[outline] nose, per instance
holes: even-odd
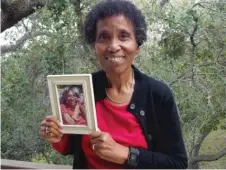
[[[110,53],[114,53],[120,50],[121,47],[120,46],[119,42],[116,40],[115,40],[111,41],[111,43],[109,45],[107,49]]]

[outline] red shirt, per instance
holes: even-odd
[[[69,107],[63,104],[60,105],[61,109],[61,113],[64,114],[66,113],[70,115],[71,116],[73,115],[75,111],[75,107]],[[75,120],[74,118],[74,122],[75,121],[77,125],[87,125],[86,119],[84,115],[80,113]],[[64,122],[65,124],[67,123],[65,122]]]
[[[74,113],[75,108],[73,107],[68,107],[67,105],[63,104],[60,105],[61,111],[62,115],[63,114],[67,113],[72,116]]]
[[[110,103],[108,100],[105,99],[96,103],[96,108],[98,127],[101,131],[109,133],[116,142],[126,146],[140,147],[141,148],[147,149],[147,144],[141,128],[135,116],[126,110],[127,105],[121,106],[116,106]],[[85,154],[89,167],[93,169],[101,168],[108,169],[119,169],[123,168],[122,165],[116,164],[102,159],[92,150],[89,135],[83,135],[82,140],[82,148]],[[63,148],[62,144],[53,144],[54,148],[58,151],[62,153]],[[66,135],[61,141],[65,143],[67,139]],[[58,148],[57,145],[61,146],[61,148]],[[65,149],[68,149],[68,147],[64,146]]]

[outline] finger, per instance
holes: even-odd
[[[91,144],[92,150],[96,151],[101,150],[103,151],[105,148],[104,146],[106,145],[102,143],[94,143],[96,144]]]
[[[100,144],[96,143],[97,144],[92,144],[92,148],[96,153],[100,148],[101,150],[101,148]]]
[[[95,138],[90,140],[90,143],[93,144],[102,143],[103,142],[101,138],[99,137],[100,138]]]
[[[40,129],[40,131],[46,134],[47,136],[49,133],[53,133],[56,137],[60,137],[63,136],[63,132],[62,131],[58,129],[54,129],[53,127],[48,127],[48,132],[49,130],[48,134],[46,131],[46,127],[42,126]]]
[[[44,132],[46,131],[41,131],[40,129],[40,135],[45,139],[49,138],[48,137],[48,133]]]
[[[47,126],[41,126],[40,130],[40,134],[45,137],[45,136],[49,136],[50,132],[50,127],[48,127],[48,130],[49,132],[46,131]]]
[[[41,127],[45,127],[50,125],[49,124],[50,122],[54,122],[55,124],[55,122],[50,120],[46,118],[41,122]]]
[[[62,129],[60,128],[58,127],[60,126],[56,126],[58,125],[54,122],[47,122],[45,123],[46,127],[49,127],[49,131],[52,132],[50,130],[54,129],[58,131],[60,133],[62,133]]]
[[[60,122],[57,118],[58,117],[54,116],[50,115],[52,116],[46,116],[46,118],[45,118],[47,122],[53,122],[60,128],[62,128],[62,126]]]
[[[96,144],[92,145],[92,147],[93,151],[98,152],[98,150],[101,148]]]
[[[43,139],[51,143],[55,141],[60,139],[61,138],[63,137],[57,137],[53,135],[55,134],[51,133],[41,132],[41,137],[42,135]]]
[[[57,138],[61,138],[63,135],[64,134],[56,129],[50,127],[49,129],[51,136],[53,136]]]
[[[46,130],[47,125],[46,124],[46,120],[44,119],[41,124],[40,131],[41,131],[45,132]]]
[[[90,135],[90,137],[91,139],[98,138],[102,135],[104,134],[104,132],[96,131],[94,133],[93,131]]]
[[[41,126],[40,131],[45,132],[46,130],[46,126]]]
[[[110,138],[107,136],[109,135],[105,133],[99,137],[95,138],[91,138],[90,141],[92,144],[101,143],[105,143],[108,138]]]
[[[46,119],[45,119],[41,122],[41,126],[46,126]]]

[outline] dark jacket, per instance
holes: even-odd
[[[138,162],[137,169],[165,169],[163,168],[172,169],[176,169],[178,168],[183,169],[187,168],[187,156],[182,136],[178,112],[172,93],[169,87],[165,84],[146,75],[138,70],[136,67],[132,66],[134,70],[135,82],[135,86],[134,93],[131,100],[127,110],[136,116],[143,130],[144,135],[148,144],[148,150],[139,148],[140,152]],[[71,135],[71,149],[69,154],[73,154],[74,158],[73,169],[78,169],[87,168],[86,158],[85,160],[84,154],[81,148],[81,135]],[[101,70],[93,73],[93,82],[95,101],[103,100],[106,96],[105,89],[108,85],[108,83],[105,72]],[[125,168],[131,168],[126,166],[125,164]]]

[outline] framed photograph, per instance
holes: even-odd
[[[92,78],[91,74],[70,74],[68,75],[48,75],[47,78],[50,97],[51,106],[53,115],[55,115],[62,124],[63,129],[63,133],[68,134],[88,134],[94,131],[97,131],[97,125],[95,105],[93,89]]]

